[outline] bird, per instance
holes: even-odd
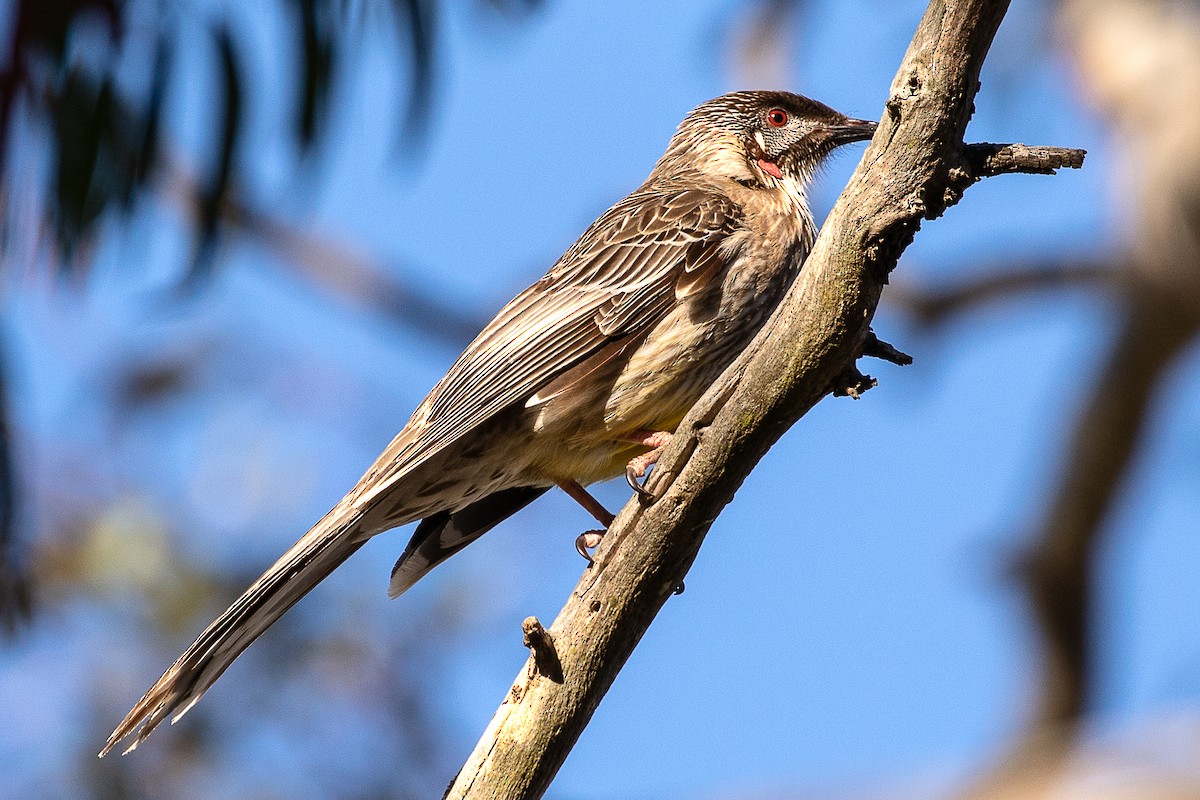
[[[806,196],[809,183],[836,147],[872,138],[877,123],[849,117],[815,100],[785,91],[737,91],[702,103],[684,118],[644,183],[601,215],[542,277],[504,306],[418,406],[408,422],[350,491],[213,622],[144,695],[107,739],[101,757],[136,731],[128,754],[166,718],[181,718],[242,652],[287,610],[377,533],[420,521],[391,574],[389,595],[396,598],[434,567],[557,485],[607,528],[614,518],[584,487],[624,475],[636,492],[647,494],[638,481],[651,468],[683,417],[748,344],[782,300],[813,246],[817,230]],[[588,531],[575,541],[585,558],[603,531]]]

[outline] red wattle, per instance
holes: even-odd
[[[759,167],[765,172],[771,175],[777,179],[783,180],[783,175],[778,165],[765,159],[760,158],[757,162]]]

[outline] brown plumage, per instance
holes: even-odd
[[[804,192],[812,173],[838,144],[870,138],[875,123],[852,120],[815,101],[784,92],[737,92],[704,103],[686,118],[644,185],[600,216],[544,277],[505,306],[458,359],[356,486],[215,621],[142,698],[111,736],[101,756],[141,725],[130,751],[166,717],[183,715],[248,645],[373,534],[423,519],[393,572],[390,593],[398,596],[430,569],[556,484],[587,500],[580,486],[620,475],[628,466],[634,475],[653,461],[652,445],[662,441],[765,322],[800,269],[816,233]],[[606,512],[590,503],[593,514],[606,520]]]

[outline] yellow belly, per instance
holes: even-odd
[[[704,329],[672,313],[657,326],[640,347],[534,410],[530,422],[535,436],[536,468],[553,481],[573,479],[586,484],[622,475],[629,460],[649,450],[628,440],[640,431],[673,431],[707,386],[718,377],[724,365],[705,358]]]

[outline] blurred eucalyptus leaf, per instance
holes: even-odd
[[[220,25],[214,32],[220,67],[219,98],[216,104],[221,107],[220,133],[216,143],[214,165],[210,179],[200,188],[197,223],[197,247],[188,277],[190,282],[206,277],[213,267],[221,217],[221,206],[228,193],[235,170],[237,150],[243,130],[244,106],[244,79],[239,61],[240,57],[231,31],[227,25]]]
[[[182,81],[176,66],[195,62],[178,57],[188,38],[177,33],[189,21],[208,27],[218,52],[211,68],[216,119],[208,151],[197,156],[206,179],[199,191],[200,212],[192,218],[197,243],[187,277],[190,282],[210,272],[224,219],[222,206],[232,188],[248,183],[238,160],[245,124],[264,77],[246,69],[258,52],[247,16],[232,9],[222,12],[161,0],[14,0],[6,63],[0,63],[0,198],[4,207],[16,208],[9,193],[31,190],[27,182],[12,179],[16,153],[48,147],[47,191],[38,196],[54,239],[48,243],[65,274],[87,269],[86,246],[110,209],[127,218],[161,172],[168,131],[163,117],[174,95],[184,95],[206,77],[192,72]],[[369,35],[391,35],[399,73],[408,76],[410,86],[396,140],[404,151],[420,146],[433,100],[439,0],[378,0],[369,4],[342,0],[279,0],[279,8],[296,23],[280,27],[284,53],[295,53],[296,91],[282,112],[296,134],[300,169],[326,136],[340,67]],[[488,0],[489,7],[524,13],[541,6],[540,0]],[[11,253],[13,219],[4,219],[0,239]]]

